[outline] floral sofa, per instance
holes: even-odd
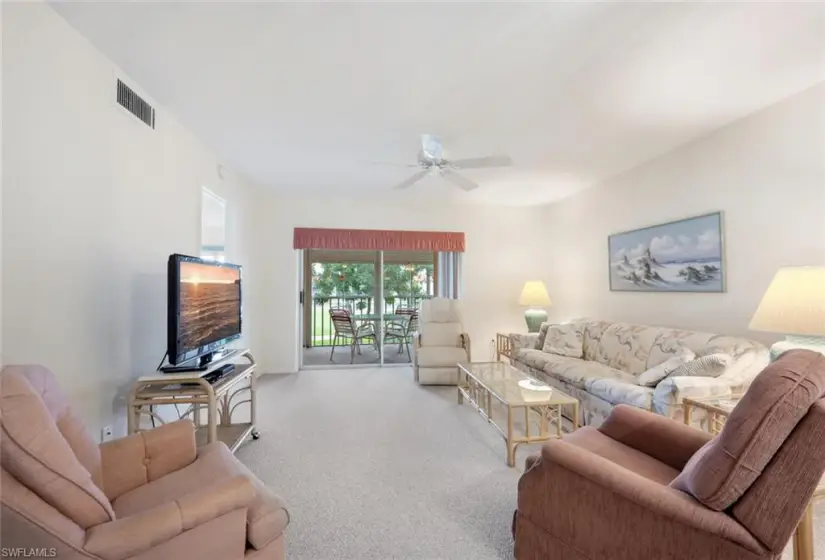
[[[760,343],[741,338],[675,329],[593,320],[573,321],[582,336],[582,358],[567,357],[542,351],[537,345],[552,325],[544,323],[539,334],[510,334],[510,358],[513,366],[578,399],[580,403],[580,424],[599,426],[617,404],[628,404],[680,420],[684,417],[681,402],[684,397],[726,396],[745,389],[751,381],[769,362],[769,350]],[[689,376],[667,376],[652,388],[637,383],[638,376],[653,367],[663,363],[686,348],[699,357],[722,352],[732,358],[722,373],[715,377]]]

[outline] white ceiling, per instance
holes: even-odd
[[[259,183],[281,192],[395,197],[435,195],[444,200],[499,204],[538,204],[571,194],[825,79],[825,5],[795,3],[368,3],[110,2],[56,3],[56,10],[235,168]],[[461,158],[503,153],[515,159],[514,168],[464,172],[483,186],[468,194],[434,176],[403,193],[389,189],[416,170],[367,163],[372,161],[414,163],[422,131],[442,136],[448,157]]]

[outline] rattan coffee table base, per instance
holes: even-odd
[[[506,464],[514,468],[516,449],[520,444],[543,442],[553,438],[561,438],[563,434],[563,406],[573,407],[573,429],[578,429],[579,405],[577,400],[559,391],[555,393],[555,398],[545,402],[524,402],[506,398],[507,391],[502,391],[502,386],[496,386],[498,392],[490,386],[494,384],[485,383],[485,376],[472,372],[472,366],[485,364],[471,364],[459,367],[459,382],[457,386],[457,396],[458,404],[463,404],[465,399],[502,435],[506,445]],[[493,417],[493,406],[497,402],[506,408],[506,426],[498,426]],[[523,414],[523,433],[517,433],[516,424],[518,416]],[[498,368],[509,368],[515,372],[519,372],[507,364],[499,363]],[[535,424],[535,431],[531,432],[531,424]]]

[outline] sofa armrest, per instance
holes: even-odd
[[[564,539],[565,543],[584,554],[589,548],[593,558],[609,558],[620,552],[626,557],[641,557],[644,551],[649,558],[677,557],[702,557],[691,554],[704,549],[707,540],[723,539],[760,555],[766,553],[765,548],[740,524],[726,513],[710,510],[691,497],[666,485],[652,481],[591,452],[560,440],[551,440],[543,445],[540,460],[520,478],[518,493],[518,513],[548,533]],[[609,538],[592,539],[596,531],[605,531]],[[593,545],[609,548],[593,551]],[[693,550],[681,549],[687,545]]]
[[[682,402],[685,397],[697,398],[718,397],[729,397],[732,393],[732,388],[729,381],[719,378],[685,376],[687,377],[669,377],[660,382],[655,389],[653,395],[653,407],[655,412],[681,421]]]
[[[697,450],[713,438],[712,434],[686,425],[678,421],[628,405],[620,404],[613,409],[608,417],[598,430],[612,439],[652,457],[680,471]]]
[[[522,333],[509,333],[510,345],[510,350],[513,351],[519,349],[528,348],[530,349],[535,348],[535,345],[538,340],[539,334],[535,333],[524,334]]]
[[[119,560],[132,557],[177,536],[186,531],[237,509],[249,507],[255,497],[255,491],[250,481],[243,474],[183,496],[177,500],[137,514],[93,527],[86,531],[85,550],[107,560]],[[237,538],[246,540],[246,534],[239,534]]]
[[[744,353],[724,372],[717,378],[723,380],[731,386],[734,392],[744,392],[762,370],[770,364],[770,353],[767,348],[761,347]]]
[[[196,459],[195,428],[191,420],[180,420],[156,428],[104,443],[100,447],[104,492],[110,501],[135,488],[189,465]]]

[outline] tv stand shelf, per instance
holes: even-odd
[[[153,410],[156,405],[191,405],[179,417],[192,419],[197,428],[196,441],[198,445],[219,441],[223,441],[233,453],[251,435],[253,439],[258,439],[259,434],[255,426],[257,381],[255,373],[255,360],[248,349],[230,351],[219,359],[212,362],[206,370],[169,374],[158,373],[140,377],[133,386],[129,396],[127,415],[128,433],[141,432],[140,421],[144,414],[165,424],[164,419]],[[212,384],[203,378],[206,374],[244,357],[249,363],[236,363],[233,371]],[[238,406],[249,402],[249,422],[232,422],[232,416]],[[201,422],[202,408],[206,408],[207,420],[205,426]],[[235,397],[249,392],[248,398],[234,402]]]

